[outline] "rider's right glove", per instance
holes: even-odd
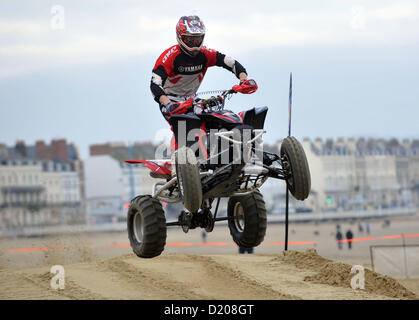
[[[183,114],[188,112],[191,107],[193,103],[193,99],[189,99],[183,102],[172,102],[168,103],[165,107],[169,117],[170,117],[174,114]]]

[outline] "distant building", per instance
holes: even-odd
[[[313,141],[305,138],[302,144],[307,156],[312,177],[312,189],[315,193],[317,198],[312,204],[317,203],[314,210],[355,210],[373,208],[382,208],[404,206],[419,206],[419,199],[417,190],[419,188],[419,142],[415,144],[406,139],[400,144],[397,139],[367,139],[361,138],[357,140],[352,138],[345,140],[341,137],[335,141],[331,139],[322,140],[318,138]],[[310,205],[310,197],[306,201]]]
[[[84,208],[84,183],[81,178],[83,177],[83,165],[79,158],[77,148],[72,144],[67,144],[66,139],[52,140],[50,146],[39,140],[32,146],[26,145],[24,141],[17,141],[14,147],[9,147],[4,144],[0,144],[0,228],[12,229],[33,226],[42,226],[46,225],[84,223],[85,219]]]
[[[10,229],[31,226],[40,226],[73,223],[80,223],[84,221],[78,174],[73,165],[42,161],[32,160],[0,160],[0,228]]]
[[[417,204],[419,204],[419,140],[413,140],[410,147],[411,152],[408,155],[408,170],[409,174],[408,175],[409,185],[412,191],[412,195],[413,201]]]
[[[154,159],[156,150],[158,146],[150,142],[135,142],[132,146],[128,146],[122,142],[110,142],[103,144],[94,144],[89,147],[90,156],[103,155],[108,155],[122,162],[130,158],[141,159]]]
[[[90,157],[84,161],[84,176],[86,195],[86,210],[90,224],[111,223],[126,218],[127,210],[127,206],[134,196],[140,195],[151,194],[153,185],[157,180],[150,177],[148,169],[141,165],[129,164],[120,161],[108,155],[98,155]]]
[[[17,141],[14,147],[8,147],[4,144],[0,144],[0,159],[7,160],[22,159],[49,160],[64,163],[71,163],[80,159],[77,149],[73,143],[69,143],[64,139],[53,139],[49,145],[42,140],[35,141],[35,145],[26,145],[24,141]]]
[[[89,146],[90,156],[107,155],[112,155],[112,149],[110,144],[109,143],[105,144],[97,144]]]

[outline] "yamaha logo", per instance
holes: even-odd
[[[203,69],[203,65],[201,64],[202,65],[193,66],[189,66],[183,67],[185,66],[179,66],[178,68],[179,72],[192,72],[201,71]]]

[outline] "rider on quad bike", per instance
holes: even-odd
[[[237,93],[246,94],[254,93],[258,88],[255,81],[247,78],[246,70],[240,63],[216,51],[202,47],[205,31],[202,21],[197,16],[181,17],[176,28],[178,44],[165,51],[159,58],[154,68],[151,89],[155,99],[160,105],[161,112],[172,128],[173,134],[170,159],[127,159],[126,163],[143,164],[150,170],[150,176],[158,180],[154,184],[150,194],[140,195],[131,200],[127,216],[127,229],[131,247],[136,255],[142,258],[152,258],[161,254],[166,244],[167,226],[180,226],[184,232],[199,227],[211,232],[216,221],[228,220],[228,226],[233,240],[239,247],[252,248],[261,244],[265,236],[267,225],[267,214],[263,196],[259,189],[268,178],[284,180],[295,199],[300,200],[306,199],[310,193],[311,181],[307,160],[302,146],[295,137],[286,137],[282,142],[279,154],[264,151],[261,136],[265,133],[264,124],[268,110],[268,106],[256,107],[237,113],[224,108],[227,100]],[[223,67],[233,72],[240,79],[241,83],[227,90],[216,90],[221,94],[205,99],[197,98],[206,93],[196,93],[208,67],[216,65]],[[184,208],[180,213],[177,221],[167,222],[162,203],[182,203]],[[228,198],[227,217],[216,217],[221,198]]]
[[[244,84],[247,79],[247,73],[245,68],[237,61],[215,50],[203,46],[203,42],[205,35],[205,27],[203,21],[197,16],[182,16],[179,20],[176,26],[176,35],[178,44],[171,47],[163,52],[157,60],[153,69],[150,88],[154,97],[155,101],[159,103],[160,110],[167,121],[174,114],[183,114],[189,112],[193,102],[192,98],[187,98],[195,95],[204,77],[208,67],[217,66],[222,67],[234,73],[240,81],[240,85]]]

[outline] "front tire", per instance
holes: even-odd
[[[133,252],[138,256],[142,258],[151,258],[160,255],[163,250],[166,243],[167,231],[165,214],[161,204],[158,200],[148,195],[144,196],[139,196],[133,199],[128,210],[127,224],[128,236]]]
[[[195,213],[200,209],[202,202],[203,195],[202,194],[202,188],[198,165],[196,157],[194,153],[191,148],[185,147],[181,147],[176,151],[175,155],[176,171],[179,188],[184,203],[184,207],[189,211]]]
[[[294,137],[289,136],[283,140],[280,152],[281,158],[283,162],[283,166],[289,166],[290,177],[288,178],[286,182],[291,193],[297,200],[302,200],[306,199],[309,195],[311,187],[311,178],[307,159],[303,148],[299,141]]]
[[[267,217],[265,205],[262,194],[257,190],[248,195],[240,196],[234,196],[229,199],[227,211],[229,219],[228,222],[230,233],[234,241],[239,247],[250,248],[258,246],[263,240],[266,233],[267,223]]]

